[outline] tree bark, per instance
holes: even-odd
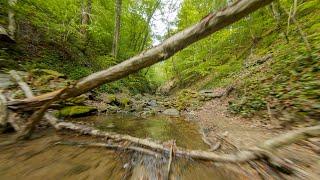
[[[87,0],[87,3],[85,2],[86,0],[83,0],[81,6],[81,25],[80,32],[86,41],[87,37],[87,33],[88,27],[90,21],[90,17],[92,4],[92,0]]]
[[[119,49],[120,34],[121,24],[121,14],[122,4],[122,0],[115,0],[115,21],[114,36],[112,50],[112,54],[117,60]]]
[[[66,88],[64,89],[62,89],[54,98],[49,101],[43,106],[38,110],[33,113],[28,119],[26,123],[15,137],[15,138],[16,141],[20,140],[24,140],[29,138],[34,130],[36,126],[42,119],[45,115],[51,104],[52,103],[56,100],[58,100],[60,95],[64,92]]]
[[[274,0],[242,0],[236,2],[225,8],[214,13],[211,13],[204,18],[198,23],[174,35],[166,40],[162,44],[145,51],[140,54],[129,59],[110,68],[90,75],[82,79],[71,89],[62,94],[61,98],[64,99],[80,95],[105,83],[108,83],[117,80],[134,73],[144,68],[169,58],[179,51],[221,29],[237,21],[260,8],[269,4]],[[23,100],[8,102],[9,108],[16,109],[22,108],[29,109],[43,105],[47,101],[53,98],[59,91],[55,91],[43,95],[32,98],[28,98]]]
[[[11,38],[14,39],[16,30],[16,22],[14,16],[15,16],[15,12],[14,12],[13,8],[15,5],[17,1],[18,0],[8,0],[9,7],[8,16],[8,33]]]

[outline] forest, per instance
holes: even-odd
[[[187,179],[320,179],[320,0],[1,0],[0,5],[0,179]]]

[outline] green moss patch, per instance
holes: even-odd
[[[58,112],[58,116],[61,117],[74,117],[85,116],[93,113],[97,111],[98,110],[94,107],[86,106],[69,106],[65,107]]]

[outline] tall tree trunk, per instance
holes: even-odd
[[[134,73],[144,68],[169,58],[179,51],[200,40],[237,21],[260,8],[269,4],[274,0],[242,0],[236,2],[225,8],[217,12],[208,15],[196,24],[172,36],[159,45],[143,52],[142,53],[105,70],[92,74],[82,79],[72,88],[62,94],[61,98],[64,99],[80,95],[105,83],[111,82],[117,80]],[[55,91],[37,97],[8,102],[8,106],[13,109],[19,109],[21,108],[30,109],[41,106],[46,102],[54,97],[59,91]]]
[[[15,19],[14,15],[15,17],[15,13],[13,9],[13,8],[17,2],[17,0],[8,0],[9,7],[8,16],[8,31],[9,37],[10,35],[12,39],[14,39],[16,30],[16,23]]]
[[[85,40],[85,41],[87,40],[87,36],[88,26],[90,21],[90,17],[92,4],[92,0],[82,0],[81,9],[81,25],[80,32]]]
[[[117,59],[118,54],[119,50],[120,33],[121,23],[121,14],[122,4],[122,0],[115,0],[115,21],[114,36],[112,50],[112,55]]]

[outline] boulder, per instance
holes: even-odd
[[[97,109],[96,107],[86,106],[68,106],[63,108],[56,114],[60,117],[79,117],[88,115],[93,113],[97,111]]]
[[[8,74],[0,73],[0,89],[5,89],[15,84],[14,83],[13,81],[12,83],[10,76]]]
[[[163,111],[163,114],[170,116],[179,116],[180,114],[180,113],[177,109],[171,108],[169,109],[167,109]]]
[[[158,105],[156,100],[151,100],[147,102],[147,105],[151,107],[157,107]]]

